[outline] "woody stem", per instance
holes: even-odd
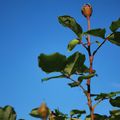
[[[94,109],[92,105],[92,102],[90,94],[91,94],[91,86],[90,85],[91,83],[89,78],[87,81],[87,96],[89,111],[90,109],[91,120],[94,120]],[[93,56],[91,54],[91,46],[90,48],[91,44],[90,39],[90,35],[88,35],[87,38],[88,49],[89,61],[90,66],[89,67],[89,73],[91,74],[93,71],[93,67],[92,69],[93,65]],[[88,30],[90,30],[90,17],[87,17],[88,26]]]

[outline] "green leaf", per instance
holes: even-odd
[[[10,106],[5,106],[4,109],[4,119],[7,119],[5,120],[9,119],[10,115],[11,117],[11,112],[13,112],[12,109],[14,109]]]
[[[57,109],[55,109],[53,113],[53,110],[52,113],[54,116],[53,117],[51,116],[52,119],[49,120],[67,120],[68,117],[66,116],[68,115],[61,112]]]
[[[107,120],[108,117],[106,115],[94,114],[95,119],[93,120]],[[87,115],[85,120],[91,120],[91,118],[89,114],[88,117]]]
[[[2,108],[0,108],[0,120],[3,120],[4,116],[4,112]]]
[[[44,78],[43,77],[42,82],[47,81],[52,79],[61,78],[65,78],[65,76],[64,75],[60,75],[58,76],[54,76],[46,78]]]
[[[102,99],[106,99],[108,96],[109,95],[105,93],[101,93],[98,95],[97,96],[95,99],[96,100]]]
[[[99,29],[93,29],[89,30],[83,34],[87,34],[98,37],[105,39],[105,35],[106,31],[107,30],[103,29],[97,28]]]
[[[77,71],[78,67],[83,65],[85,60],[85,55],[82,54],[78,52],[75,53],[69,57],[68,57],[66,65],[64,71],[65,74],[69,75],[69,76],[73,74]]]
[[[32,117],[41,118],[41,116],[38,112],[38,108],[35,108],[33,109],[32,110],[30,113],[30,114]]]
[[[80,84],[80,82],[76,82],[78,81],[72,83],[68,83],[68,84],[71,88],[76,87],[78,87]]]
[[[111,34],[107,37],[108,41],[109,41],[114,44],[120,46],[120,32],[115,32]]]
[[[110,29],[113,33],[114,32],[118,29],[120,28],[120,17],[117,21],[113,21],[111,24]]]
[[[81,110],[73,109],[70,113],[71,117],[72,117],[76,115],[80,117],[81,115],[86,113],[86,111],[85,110]]]
[[[120,91],[118,91],[116,92],[104,93],[102,93],[98,94],[96,98],[95,99],[95,100],[104,99],[102,100],[106,99],[109,99],[116,96],[118,94],[120,94]]]
[[[55,111],[56,116],[60,116],[67,117],[67,114],[62,113],[59,109],[55,109],[54,111]]]
[[[88,116],[84,119],[87,120],[92,120],[90,116]]]
[[[116,107],[120,107],[120,96],[118,96],[114,99],[111,98],[109,101],[112,106]]]
[[[0,120],[16,120],[16,112],[15,112],[13,107],[9,106],[5,106],[4,108],[0,108]]]
[[[97,74],[91,74],[87,75],[86,76],[84,75],[79,77],[78,80],[80,82],[85,79],[89,79],[95,76]]]
[[[40,54],[40,56],[38,58],[39,66],[44,72],[48,73],[55,72],[59,72],[63,71],[64,68],[66,63],[66,56],[63,55],[59,53],[53,53],[55,54],[48,55],[44,54]]]
[[[82,28],[76,21],[73,17],[66,15],[62,16],[60,16],[58,17],[59,23],[66,27],[70,28],[81,40],[82,32]]]
[[[110,114],[113,115],[120,115],[120,109],[116,110],[114,110],[110,111]]]
[[[110,115],[109,120],[120,120],[120,109],[116,110],[114,110],[110,111],[111,117]]]
[[[7,120],[16,120],[16,113],[13,107],[12,107],[8,105],[9,106],[6,106],[3,108],[4,112],[4,119]]]
[[[77,68],[77,72],[78,74],[85,73],[89,73],[89,68],[84,64],[82,65]]]
[[[73,39],[73,40],[69,42],[68,47],[67,47],[69,51],[72,51],[76,45],[80,43],[78,39]]]

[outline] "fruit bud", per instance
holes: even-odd
[[[40,116],[43,120],[47,119],[47,118],[49,114],[49,109],[46,105],[45,103],[42,103],[40,107],[38,108],[38,112]]]
[[[92,6],[89,4],[85,4],[82,8],[82,10],[81,11],[84,16],[88,18],[92,15]]]

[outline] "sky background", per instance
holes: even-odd
[[[61,26],[58,22],[57,17],[61,15],[69,15],[74,17],[83,27],[84,31],[88,30],[87,29],[86,22],[85,18],[81,14],[81,8],[84,3],[90,3],[93,7],[93,14],[91,18],[91,28],[106,28],[108,34],[110,32],[109,27],[112,21],[117,20],[120,16],[120,0],[0,0],[0,95],[0,106],[10,105],[14,107],[17,113],[17,119],[22,118],[29,120],[36,120],[28,115],[33,108],[38,107],[44,100],[50,109],[58,108],[65,113],[69,113],[70,110],[74,108],[81,109],[87,109],[87,103],[82,92],[79,88],[75,88],[71,89],[67,84],[69,81],[65,79],[58,79],[49,81],[45,83],[41,83],[41,78],[43,78],[52,75],[48,75],[41,71],[38,66],[38,60],[37,58],[40,53],[50,54],[54,52],[59,52],[68,56],[69,55],[78,50],[82,52],[87,53],[80,47],[76,47],[72,52],[68,52],[66,48],[69,41],[77,37],[74,33],[68,29]],[[93,93],[107,92],[116,91],[120,90],[120,51],[119,47],[108,42],[100,50],[96,55],[94,63],[94,69],[96,69],[98,76],[92,80],[91,88]],[[108,109],[113,109],[108,102],[104,102],[96,108],[95,112],[102,114],[109,114]],[[101,43],[101,39],[97,38]],[[85,62],[88,64],[88,61]],[[93,41],[97,39],[91,40]]]

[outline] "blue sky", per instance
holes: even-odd
[[[70,110],[74,108],[83,109],[87,108],[86,100],[83,94],[80,89],[76,88],[71,89],[67,84],[69,81],[64,79],[60,79],[52,80],[46,83],[41,83],[41,78],[48,76],[38,68],[38,63],[37,58],[40,53],[44,53],[49,54],[55,52],[59,52],[68,56],[72,52],[68,52],[66,48],[68,42],[76,37],[73,32],[68,29],[61,26],[57,21],[57,17],[61,15],[69,15],[74,17],[83,27],[85,32],[87,28],[85,18],[81,14],[81,8],[84,3],[90,3],[93,7],[93,14],[91,18],[91,27],[94,28],[106,28],[108,33],[110,32],[109,28],[111,21],[116,20],[120,17],[120,6],[119,8],[120,2],[119,0],[106,0],[102,1],[98,0],[93,1],[91,0],[52,0],[53,1],[47,0],[0,0],[0,57],[0,89],[1,93],[0,98],[0,106],[10,105],[14,106],[15,109],[19,118],[23,118],[27,120],[35,120],[28,115],[32,108],[38,107],[44,100],[51,109],[58,108],[65,113],[69,113]],[[119,72],[120,65],[119,60],[120,62],[120,48],[110,43],[106,43],[100,51],[96,55],[94,66],[94,69],[96,69],[99,76],[92,80],[92,91],[96,93],[103,92],[107,92],[120,90],[120,70]],[[107,102],[103,102],[100,106],[98,106],[95,112],[98,112],[102,114],[109,114],[108,109],[113,109]],[[85,52],[81,47],[76,47],[72,53],[78,50]],[[85,64],[88,64],[87,60]],[[97,39],[101,41],[103,40]]]

